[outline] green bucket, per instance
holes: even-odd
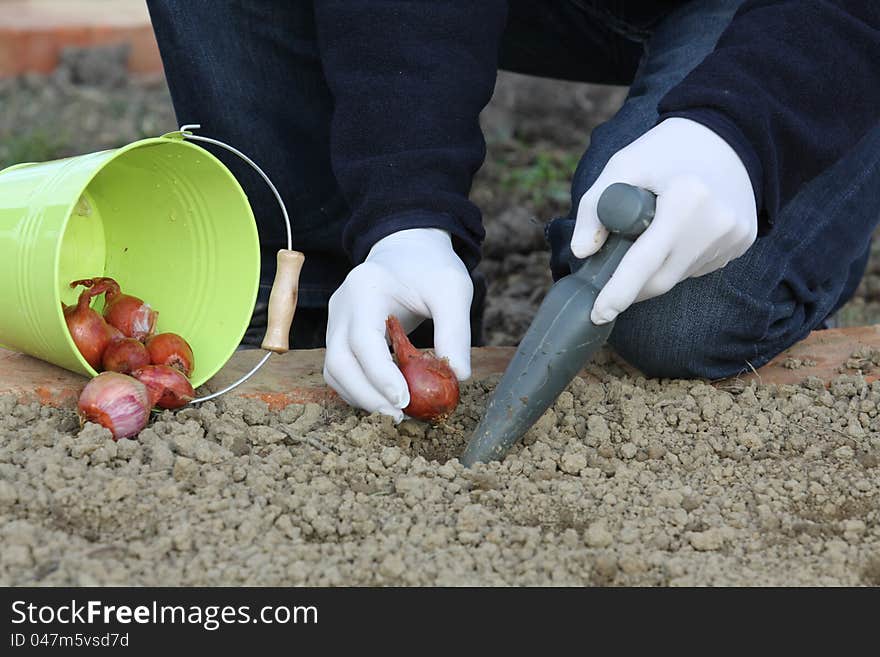
[[[0,172],[0,345],[88,376],[97,374],[81,356],[66,327],[61,305],[75,303],[79,292],[68,287],[72,280],[102,276],[114,277],[125,292],[140,297],[159,312],[157,330],[179,333],[191,344],[196,358],[192,384],[199,387],[222,368],[239,344],[249,324],[256,299],[260,274],[259,238],[253,213],[244,191],[229,170],[215,157],[177,132],[161,137],[141,140],[121,148],[44,163],[18,164]]]

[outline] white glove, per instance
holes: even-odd
[[[352,270],[330,299],[324,370],[325,381],[350,405],[391,416],[399,423],[403,418],[402,409],[409,404],[409,392],[406,382],[393,360],[386,339],[386,317],[396,315],[406,331],[411,331],[427,317],[434,320],[434,350],[439,357],[446,357],[460,381],[470,377],[470,309],[473,293],[473,284],[465,266],[453,249],[449,233],[440,229],[404,229],[382,239],[373,246],[364,262]]]
[[[686,278],[701,276],[721,268],[744,253],[755,241],[757,234],[757,216],[755,196],[747,170],[733,148],[713,131],[699,123],[684,118],[671,118],[662,122],[611,158],[595,183],[581,198],[570,250],[579,259],[595,254],[605,241],[609,232],[598,222],[597,207],[599,196],[611,183],[622,182],[646,188],[657,194],[656,214],[651,224],[627,252],[612,277],[597,297],[591,316],[592,323],[603,324],[612,321],[633,303],[661,295]]]

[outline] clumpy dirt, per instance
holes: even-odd
[[[577,379],[504,462],[464,470],[457,460],[495,381],[465,383],[461,407],[443,428],[364,415],[343,407],[308,404],[271,413],[262,402],[230,399],[160,416],[135,440],[115,442],[96,424],[80,428],[74,411],[16,404],[12,397],[0,397],[0,585],[424,585],[880,585],[880,382],[866,383],[880,362],[877,352],[853,353],[829,389],[811,378],[801,386],[647,381],[625,377],[608,363],[592,368],[597,380]],[[485,330],[488,345],[516,345],[551,282],[542,225],[569,209],[568,183],[593,127],[614,114],[626,90],[502,75],[481,121],[487,138],[487,158],[471,194],[484,213],[487,236],[482,268],[490,281]],[[176,129],[166,84],[125,77],[125,52],[109,49],[96,53],[69,51],[56,74],[0,81],[0,166],[95,151]],[[876,241],[868,270],[855,299],[838,314],[841,326],[871,323],[880,319],[880,247]],[[796,369],[808,364],[794,359],[786,366]]]
[[[112,441],[107,431],[91,423],[80,429],[74,411],[0,401],[0,585],[879,585],[880,574],[880,382],[868,383],[859,375],[842,375],[827,388],[812,378],[799,387],[732,383],[720,389],[698,382],[666,382],[610,376],[594,366],[595,380],[576,379],[505,461],[466,470],[456,461],[495,381],[466,383],[460,408],[443,428],[364,415],[338,406],[305,405],[272,412],[260,401],[230,399],[160,416],[135,440]]]

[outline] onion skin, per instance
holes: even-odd
[[[154,333],[158,313],[140,299],[129,295],[119,295],[115,301],[109,300],[104,312],[104,317],[107,322],[121,331],[128,337],[143,340]]]
[[[191,347],[181,336],[173,333],[162,333],[149,337],[145,343],[152,365],[167,365],[180,371],[188,378],[192,373],[194,365],[194,359]]]
[[[101,288],[101,292],[106,292],[105,296],[106,302],[103,314],[105,321],[119,330],[127,337],[144,340],[155,332],[158,313],[140,298],[122,293],[118,284],[114,279],[106,277],[91,278],[72,282],[70,286],[81,285],[89,287]]]
[[[108,330],[110,334],[110,339],[111,343],[121,340],[126,339],[125,335],[115,327],[107,324]]]
[[[133,376],[145,385],[149,393],[151,406],[156,406],[163,409],[175,409],[183,407],[195,398],[194,389],[186,377],[178,370],[166,365],[148,365],[133,372]]]
[[[102,362],[104,370],[128,374],[151,363],[150,356],[145,346],[139,341],[133,338],[124,338],[111,342],[104,351]]]
[[[150,397],[146,387],[140,382],[129,376],[114,372],[104,372],[93,379],[86,385],[80,396],[78,404],[78,413],[82,422],[94,422],[110,430],[115,440],[136,436],[148,423],[150,410]]]
[[[90,288],[81,293],[76,305],[66,306],[62,304],[64,317],[69,331],[73,340],[81,354],[91,367],[98,371],[101,367],[103,353],[112,340],[112,330],[97,312],[90,307],[91,299],[96,293]]]
[[[459,401],[460,392],[457,378],[445,358],[438,358],[433,353],[420,351],[411,344],[398,319],[394,316],[389,316],[386,321],[386,326],[391,342],[397,364],[407,383],[410,394],[410,404],[402,410],[409,417],[420,420],[434,422],[442,422],[453,412]]]

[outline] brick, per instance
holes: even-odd
[[[871,325],[813,332],[804,340],[796,344],[753,373],[737,377],[743,380],[756,380],[763,383],[796,384],[809,377],[817,377],[828,383],[842,373],[854,374],[856,370],[840,370],[855,351],[861,347],[880,349],[880,326]],[[789,359],[795,359],[807,364],[794,369],[784,366]],[[865,372],[864,377],[867,382],[872,382],[880,378],[876,372]]]
[[[131,45],[129,69],[132,74],[158,74],[162,72],[162,65],[145,3],[141,0],[6,0],[0,3],[0,78],[27,73],[51,73],[57,65],[61,50],[69,46],[86,47],[126,43]]]
[[[838,375],[841,367],[855,350],[865,346],[880,349],[880,327],[868,326],[815,332],[754,373],[737,377],[742,380],[759,380],[763,383],[798,383],[809,377],[817,377],[828,383]],[[322,373],[324,349],[293,351],[281,356],[273,356],[255,376],[229,394],[265,400],[272,409],[279,409],[293,403],[341,404],[339,396],[324,384]],[[80,376],[26,355],[0,349],[0,393],[10,393],[27,402],[35,401],[52,406],[74,406],[86,379]],[[475,380],[502,373],[515,350],[510,347],[482,347],[472,351],[472,367]],[[239,378],[253,366],[264,352],[252,350],[237,352],[218,375],[205,385],[211,391],[219,390]],[[786,368],[782,365],[789,357],[815,363],[795,369]],[[879,376],[870,372],[865,375],[867,381],[876,380]]]

